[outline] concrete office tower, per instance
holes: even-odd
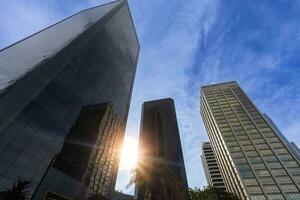
[[[298,160],[300,159],[300,155],[296,145],[292,142],[290,143],[287,139],[281,132],[270,117],[265,113],[264,112],[263,116],[265,119],[273,129],[274,131],[281,140],[295,155],[298,159]]]
[[[184,162],[181,145],[175,109],[174,102],[172,99],[168,98],[169,99],[164,99],[146,102],[143,104],[140,136],[139,147],[139,151],[138,166],[142,168],[141,172],[144,177],[151,179],[151,173],[153,169],[153,161],[160,160],[167,164],[167,166],[175,172],[181,182],[183,190],[187,190],[188,186],[187,182]],[[136,191],[135,198],[139,200],[143,200],[144,198],[145,192],[143,187],[136,187]],[[170,196],[170,200],[173,198]]]
[[[300,159],[300,150],[298,146],[293,142],[290,143],[290,144],[294,151],[294,152],[296,155],[299,161]]]
[[[64,141],[71,128],[75,123],[81,109],[84,105],[92,105],[106,102],[110,102],[122,123],[126,124],[134,80],[139,49],[139,45],[127,1],[117,1],[82,11],[21,41],[14,44],[0,51],[0,59],[1,63],[0,74],[0,190],[9,187],[19,178],[30,181],[34,192],[54,156],[59,153],[63,146]]]
[[[203,86],[201,93],[201,113],[205,125],[220,168],[225,184],[227,190],[235,194],[242,199],[260,200],[269,199],[300,199],[300,170],[299,161],[276,133],[274,129],[265,119],[262,114],[251,101],[239,86],[237,82],[230,82],[212,85]]]
[[[206,178],[208,185],[222,190],[226,190],[222,176],[215,156],[212,148],[210,142],[203,142],[202,145],[202,153],[201,158]]]

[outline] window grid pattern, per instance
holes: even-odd
[[[234,193],[242,199],[275,199],[290,199],[294,196],[299,193],[299,182],[300,176],[299,163],[279,138],[254,105],[243,92],[236,82],[230,82],[228,83],[202,87],[201,100],[201,111],[202,117],[215,151],[218,154],[217,159],[225,176],[229,168],[235,180],[229,177],[224,178],[229,191]],[[242,180],[242,186],[234,183],[238,180]],[[231,188],[236,187],[237,189]]]
[[[83,183],[87,186],[89,195],[96,194],[101,194],[108,197],[116,179],[118,164],[120,158],[121,146],[123,140],[124,126],[122,122],[109,104],[102,104],[98,105],[84,107],[81,112],[74,127],[72,128],[67,137],[63,148],[57,157],[53,166],[57,169]]]

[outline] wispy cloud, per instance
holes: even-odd
[[[203,140],[204,134],[200,132],[202,126],[201,122],[199,107],[199,98],[195,98],[191,97],[187,88],[190,77],[187,72],[193,65],[195,59],[198,42],[203,35],[203,31],[208,32],[213,22],[217,5],[216,1],[199,1],[195,0],[190,2],[180,1],[175,2],[157,1],[146,2],[131,1],[132,12],[135,17],[136,25],[141,45],[141,51],[137,75],[135,83],[132,101],[126,133],[138,137],[141,111],[141,106],[144,101],[168,97],[172,97],[175,101],[178,120],[186,166],[189,184],[193,186],[206,184],[201,170],[200,155],[200,147]],[[118,188],[126,191],[121,181],[118,181]],[[145,9],[145,12],[139,12]],[[146,18],[144,14],[148,14]]]
[[[1,1],[0,14],[0,49],[1,49],[11,44],[35,33],[36,32],[41,30],[83,9],[102,4],[102,3],[109,2],[109,0],[89,0],[85,1],[79,0],[66,1],[56,0],[49,1],[29,0],[28,1],[16,0],[12,1],[8,0]]]

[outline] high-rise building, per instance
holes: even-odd
[[[202,145],[202,153],[201,157],[202,163],[208,185],[222,190],[226,190],[224,183],[218,164],[212,148],[210,142],[203,142]]]
[[[265,117],[266,122],[268,122],[271,127],[272,125],[272,127],[274,131],[281,140],[295,155],[298,159],[299,161],[300,159],[300,154],[299,154],[300,152],[295,143],[291,142],[288,141],[288,140],[281,132],[270,117],[265,113],[263,115],[264,119]]]
[[[63,147],[65,139],[76,121],[82,107],[86,105],[92,105],[110,102],[119,120],[126,126],[127,118],[135,75],[139,49],[139,45],[127,1],[120,0],[82,11],[0,51],[0,59],[1,63],[0,72],[1,76],[0,85],[0,190],[11,187],[12,183],[20,179],[30,181],[32,192],[36,190],[47,170],[51,173],[54,169],[48,170],[53,160]],[[58,177],[63,177],[61,183],[67,191],[73,179],[57,170]]]
[[[290,142],[291,147],[293,148],[294,152],[298,159],[299,161],[300,159],[300,150],[298,146],[293,142]]]
[[[145,102],[143,105],[142,112],[141,129],[140,133],[139,150],[138,166],[142,168],[141,172],[144,177],[151,179],[151,174],[154,169],[153,161],[161,160],[163,162],[176,174],[178,179],[181,183],[183,191],[187,191],[188,187],[183,156],[182,151],[179,132],[176,115],[174,103],[173,99],[167,98],[169,99],[163,99]],[[137,186],[136,191],[135,198],[139,200],[144,199],[145,192],[143,186]]]
[[[68,176],[76,180],[88,188],[88,196],[96,195],[100,194],[108,198],[114,190],[116,181],[119,161],[124,133],[124,126],[122,122],[118,117],[111,106],[110,104],[105,103],[101,104],[88,106],[83,107],[75,124],[71,129],[65,140],[64,145],[54,162],[53,167]],[[46,192],[50,190],[53,192],[61,194],[64,191],[60,191],[61,186],[60,184],[56,185],[45,179],[41,184],[35,197],[35,198],[43,196]],[[65,193],[66,197],[69,194]]]
[[[242,199],[258,200],[271,199],[300,199],[300,166],[299,162],[291,150],[286,146],[284,141],[275,133],[274,127],[269,124],[265,119],[263,115],[256,107],[236,82],[225,83],[203,86],[201,93],[201,113],[208,135],[216,156],[226,188],[230,192],[235,194]]]

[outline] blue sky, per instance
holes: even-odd
[[[129,0],[130,6],[141,45],[141,49],[128,123],[126,132],[127,136],[138,138],[141,107],[142,101],[168,97],[172,97],[175,101],[188,179],[190,187],[203,187],[206,183],[200,160],[200,150],[201,142],[207,140],[207,135],[200,116],[199,103],[200,85],[233,80],[237,80],[261,111],[268,114],[287,138],[300,146],[300,9],[300,0],[200,0],[142,0]],[[97,5],[108,1],[78,0],[69,1],[63,0],[29,0],[25,1],[17,0],[1,0],[0,15],[0,49],[56,22],[82,9]],[[126,190],[125,186],[128,181],[129,172],[122,170],[119,175],[117,188],[127,192],[132,192],[132,188]]]

